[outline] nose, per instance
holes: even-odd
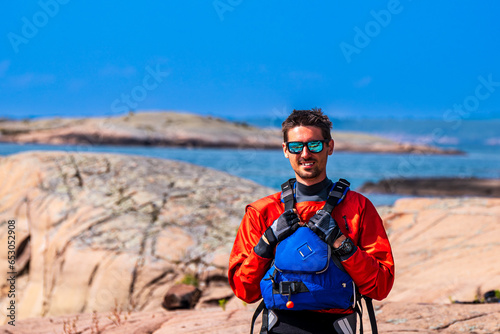
[[[307,146],[308,145],[305,145],[301,153],[301,157],[304,159],[306,159],[312,156],[312,154],[309,150]]]

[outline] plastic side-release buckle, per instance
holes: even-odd
[[[284,281],[279,283],[279,293],[283,295],[287,295],[295,293],[297,293],[296,290],[296,284],[299,282],[288,282]]]
[[[280,294],[284,295],[288,295],[288,299],[286,305],[287,308],[290,309],[294,307],[294,303],[291,299],[292,294],[297,293],[297,283],[299,282],[280,282],[280,286],[279,288]]]

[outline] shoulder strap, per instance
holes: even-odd
[[[265,306],[264,300],[262,300],[256,309],[253,315],[252,320],[250,334],[253,334],[254,326],[257,319],[260,313],[263,312],[262,326],[261,329],[260,333],[268,333],[267,322],[268,324],[268,311],[266,307]]]
[[[359,298],[359,299],[356,304],[355,308],[355,312],[359,314],[360,320],[360,334],[363,334],[363,320],[362,313],[363,315],[363,310],[361,302],[361,299],[364,299],[368,313],[370,322],[371,329],[371,333],[374,334],[378,334],[378,330],[377,326],[375,313],[372,301],[372,299],[363,295],[358,294]]]
[[[331,214],[335,206],[337,206],[345,197],[350,188],[350,184],[347,180],[340,178],[333,186],[329,193],[328,198],[323,209]],[[285,211],[293,209],[295,204],[294,185],[297,179],[293,178],[287,181],[281,185],[281,199],[285,205]]]
[[[350,184],[347,180],[343,179],[339,179],[339,181],[335,183],[330,191],[329,195],[325,204],[323,210],[328,212],[331,216],[333,210],[345,197],[350,188],[349,189]],[[343,266],[337,256],[332,256],[331,258],[337,267],[344,272],[346,272]]]
[[[285,206],[285,211],[287,211],[293,209],[295,204],[294,187],[296,180],[297,179],[293,178],[287,181],[281,185],[282,192],[281,195],[281,200],[284,202]]]
[[[375,313],[372,301],[372,299],[368,297],[364,296],[362,297],[364,298],[366,304],[371,326],[372,334],[378,334],[378,330],[376,320]]]
[[[334,185],[331,190],[329,194],[328,198],[323,209],[325,211],[326,211],[331,214],[333,210],[345,197],[350,188],[350,184],[347,180],[340,178]]]

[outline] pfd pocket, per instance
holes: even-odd
[[[281,272],[310,273],[314,273],[318,274],[327,270],[329,265],[331,255],[330,247],[319,238],[312,230],[307,227],[300,227],[290,236],[278,244],[276,251],[275,264],[276,269]]]

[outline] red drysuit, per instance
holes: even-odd
[[[358,248],[354,254],[342,263],[345,269],[357,286],[361,294],[377,300],[385,298],[391,290],[394,280],[394,262],[390,245],[381,219],[372,203],[362,195],[350,190],[343,201],[334,209],[332,214],[343,234],[351,239]],[[230,257],[228,275],[230,284],[236,296],[246,302],[251,303],[261,299],[260,282],[271,264],[272,260],[258,256],[253,249],[265,231],[284,211],[284,206],[280,199],[281,191],[248,205],[236,237]],[[318,210],[323,208],[325,202],[307,201],[296,203],[295,207],[302,221],[307,222]],[[331,310],[332,313],[340,310]]]

